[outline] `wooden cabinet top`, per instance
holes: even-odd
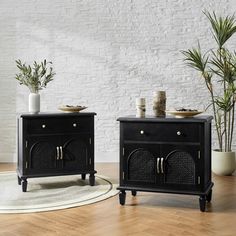
[[[47,113],[41,112],[36,114],[28,113],[24,113],[18,114],[18,117],[21,118],[39,118],[56,117],[79,117],[94,116],[97,114],[93,112],[63,112]]]
[[[209,122],[214,118],[211,116],[207,116],[207,115],[205,116],[197,116],[189,118],[176,118],[173,116],[160,117],[148,116],[141,118],[133,116],[120,117],[116,120],[123,122],[145,122],[150,123],[154,122],[163,123],[173,122],[178,123],[200,123]]]

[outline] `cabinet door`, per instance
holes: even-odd
[[[161,164],[161,171],[163,175],[163,179],[162,180],[165,187],[171,186],[173,190],[176,186],[176,189],[193,189],[193,187],[198,187],[200,183],[199,159],[200,147],[196,145],[161,145],[161,157],[163,158]]]
[[[92,141],[94,140],[87,135],[82,134],[80,135],[75,135],[71,136],[63,137],[62,144],[63,149],[62,153],[63,153],[61,158],[62,162],[62,168],[65,170],[87,170],[91,168],[89,167],[92,167],[94,161],[92,157],[93,153],[93,148]]]
[[[149,184],[155,184],[157,180],[157,162],[158,146],[142,144],[136,144],[126,144],[124,147],[123,169],[123,173],[124,183],[128,184],[130,183],[133,185],[143,185],[147,186]]]
[[[57,137],[40,136],[30,137],[26,140],[26,149],[25,147],[26,154],[25,167],[27,172],[30,173],[36,174],[43,173],[50,173],[56,170],[57,166],[57,160],[59,153],[58,154],[57,143]]]

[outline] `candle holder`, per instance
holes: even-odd
[[[165,112],[166,110],[166,92],[164,91],[157,91],[153,93],[153,111],[155,116],[158,117],[163,117],[167,114]]]
[[[145,117],[146,107],[145,102],[145,98],[136,98],[136,117],[141,117],[139,118],[144,117]]]

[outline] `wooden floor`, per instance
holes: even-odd
[[[97,203],[85,206],[63,210],[39,213],[21,214],[0,214],[0,236],[18,236],[57,235],[68,236],[72,235],[77,236],[93,236],[97,235],[108,236],[116,236],[137,235],[146,236],[155,235],[160,236],[164,235],[173,236],[180,235],[185,236],[198,236],[207,235],[232,236],[236,235],[236,175],[225,177],[212,176],[215,184],[213,191],[213,197],[212,202],[208,205],[207,212],[201,213],[198,207],[198,196],[193,196],[173,195],[169,194],[149,193],[138,192],[137,196],[133,197],[127,191],[126,206],[120,206],[118,202],[118,195],[107,200]],[[118,164],[96,164],[96,169],[100,174],[118,178]],[[11,164],[0,164],[0,171],[14,170],[16,168]]]

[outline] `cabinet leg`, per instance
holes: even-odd
[[[137,191],[136,190],[132,190],[131,192],[132,196],[136,196],[137,195]]]
[[[17,177],[18,181],[18,185],[21,185],[21,181],[22,181],[20,177],[18,175]]]
[[[125,205],[126,196],[126,192],[123,190],[121,191],[120,191],[119,195],[119,199],[120,205]]]
[[[211,202],[212,196],[212,188],[206,197],[207,202]]]
[[[90,186],[94,186],[95,182],[95,178],[94,174],[90,174],[89,179]]]
[[[27,179],[22,179],[22,191],[25,192],[27,191]]]
[[[82,181],[83,180],[87,179],[86,178],[86,174],[81,174]]]
[[[203,212],[205,212],[206,200],[206,196],[204,195],[199,197],[199,202],[200,210]]]

